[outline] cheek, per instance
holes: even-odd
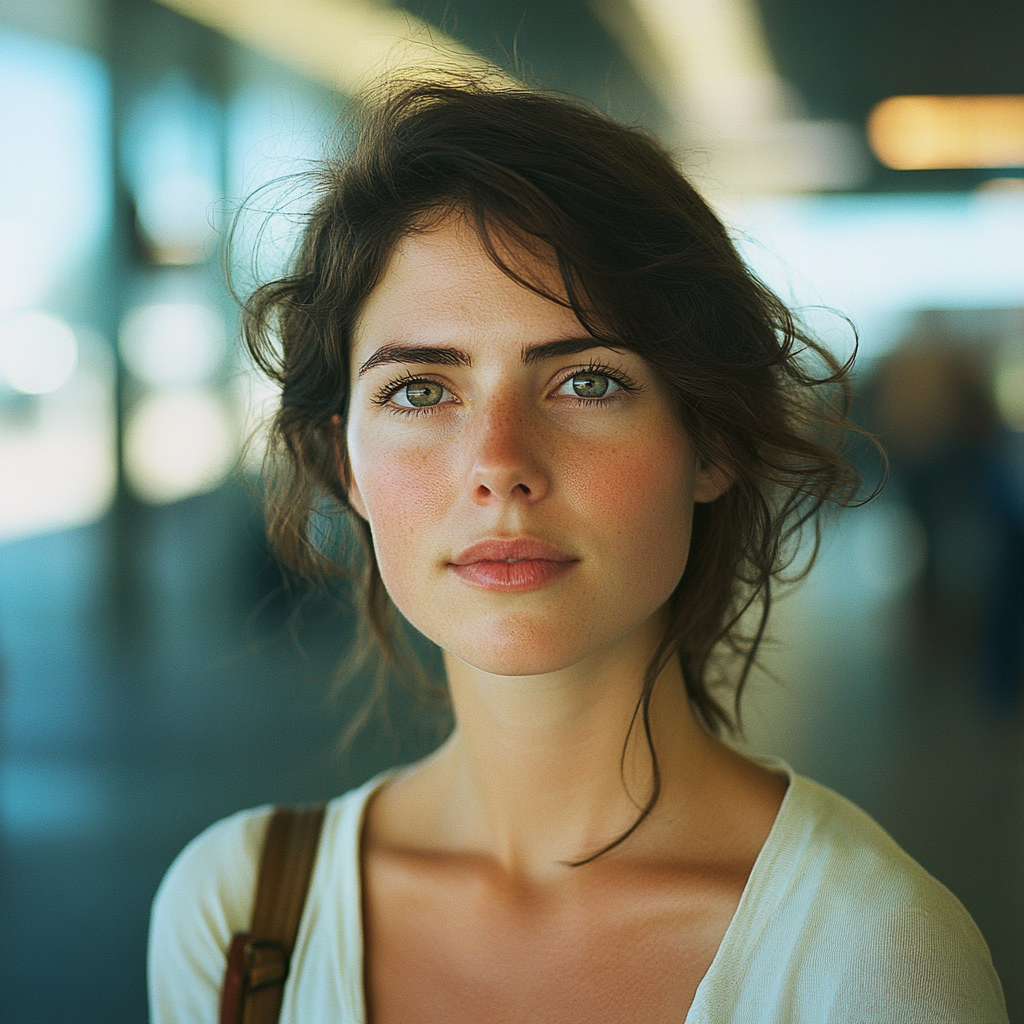
[[[577,507],[615,539],[615,555],[634,566],[636,575],[642,574],[660,589],[673,589],[684,569],[688,551],[692,518],[694,478],[692,453],[684,438],[671,434],[663,436],[648,435],[643,445],[621,445],[605,450],[599,459],[577,467],[573,475]]]
[[[415,571],[422,572],[422,561],[433,526],[442,518],[451,503],[452,467],[446,464],[442,447],[397,449],[393,445],[375,444],[356,433],[348,438],[352,472],[365,506],[373,537],[379,567],[386,586],[398,602],[400,593],[411,585]]]

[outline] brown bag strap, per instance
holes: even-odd
[[[220,1024],[276,1024],[280,1015],[284,986],[315,859],[325,812],[324,804],[300,808],[277,807],[271,818],[263,848],[250,932],[235,934],[227,954],[227,963],[221,998]]]

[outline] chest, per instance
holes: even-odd
[[[633,877],[623,884],[605,880],[553,893],[507,891],[479,872],[370,859],[364,871],[365,986],[370,1024],[489,1022],[616,1022],[640,1020],[654,1024],[681,1024],[728,927],[742,891],[742,879]]]

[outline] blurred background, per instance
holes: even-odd
[[[413,0],[389,5],[368,0],[0,0],[0,949],[0,1022],[142,1022],[146,1016],[144,963],[149,902],[166,867],[185,842],[213,820],[247,805],[328,798],[431,744],[414,701],[396,697],[389,729],[377,722],[343,755],[336,748],[357,696],[332,696],[331,678],[352,630],[344,608],[282,576],[265,549],[260,514],[246,486],[257,463],[242,446],[276,396],[248,370],[237,347],[237,310],[224,284],[224,236],[241,198],[263,188],[239,223],[233,268],[241,284],[281,266],[308,198],[294,176],[310,166],[353,92],[382,61],[416,64],[440,46],[452,61],[486,59],[533,84],[573,94],[661,136],[728,223],[748,261],[837,351],[848,354],[859,330],[858,416],[889,445],[893,476],[881,499],[832,522],[818,568],[779,607],[765,669],[749,690],[747,749],[776,754],[861,804],[966,904],[989,941],[1015,1024],[1024,1022],[1024,48],[1024,21],[1015,0],[833,0]]]

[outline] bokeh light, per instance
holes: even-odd
[[[73,331],[63,320],[42,311],[28,310],[14,313],[0,318],[0,369],[12,387],[25,394],[45,394],[53,392],[65,385],[74,373],[78,358],[78,345]]]
[[[232,467],[236,453],[235,431],[223,398],[211,389],[188,388],[155,392],[144,398],[130,414],[126,427],[124,445],[125,472],[128,483],[137,496],[152,504],[168,503],[213,489],[222,481]]]
[[[218,199],[218,191],[208,179],[197,174],[182,173],[162,176],[151,183],[137,198],[137,215],[142,234],[152,247],[155,261],[164,264],[189,264],[202,261],[205,256],[204,246],[212,231],[208,212]]]
[[[109,72],[97,56],[27,34],[0,31],[0,128],[4,157],[0,162],[0,309],[28,308],[44,303],[58,279],[90,254],[108,226],[111,200],[110,162],[104,148],[109,132]]]
[[[77,364],[69,379],[56,391],[24,395],[0,392],[0,543],[86,524],[101,516],[110,506],[116,487],[114,372],[111,346],[96,332],[83,328],[76,332]],[[32,373],[42,376],[37,366]]]
[[[126,316],[120,331],[119,344],[122,355],[131,372],[141,381],[154,386],[194,384],[205,382],[216,372],[224,357],[226,338],[224,321],[217,310],[205,304],[193,302],[163,302],[138,306]]]
[[[122,163],[134,197],[139,233],[154,263],[169,265],[185,265],[203,262],[216,217],[215,204],[222,194],[219,156],[220,114],[216,102],[198,90],[184,74],[171,73],[154,89],[144,94],[136,103],[123,132]]]

